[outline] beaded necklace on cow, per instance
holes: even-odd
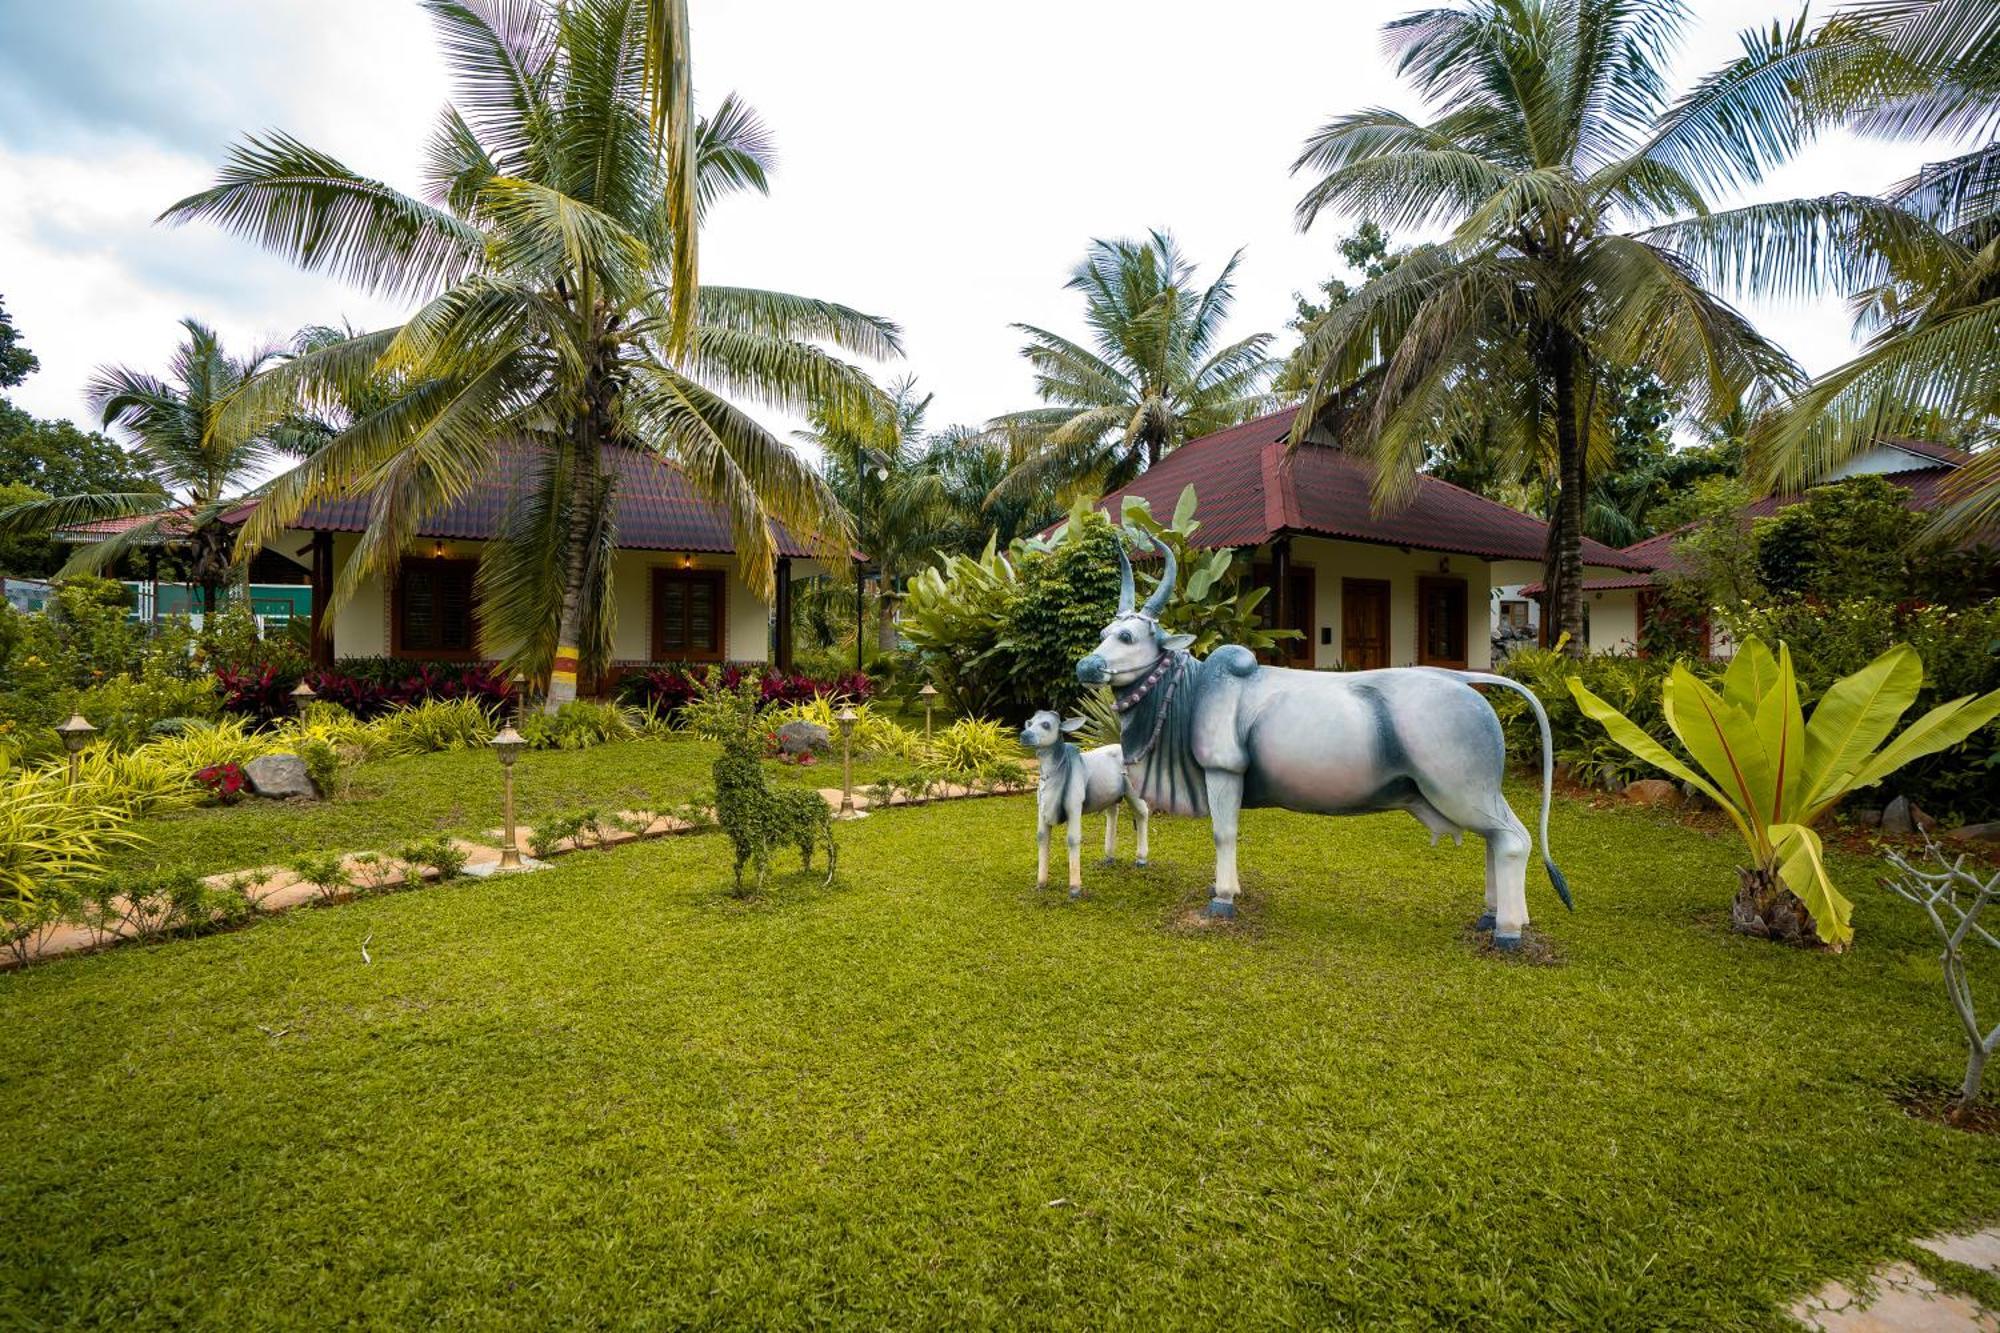
[[[1182,675],[1177,665],[1186,659],[1183,653],[1165,653],[1146,677],[1127,693],[1114,695],[1114,709],[1121,713],[1128,712],[1139,705],[1164,679],[1167,687],[1159,703],[1151,733],[1138,753],[1125,758],[1127,765],[1142,763],[1151,753],[1159,739],[1169,712],[1174,689]]]

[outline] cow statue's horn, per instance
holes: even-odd
[[[1173,593],[1177,582],[1177,563],[1175,553],[1170,545],[1149,537],[1149,541],[1164,553],[1165,565],[1157,587],[1145,603],[1142,614],[1156,621]]]
[[[1118,613],[1120,617],[1132,613],[1136,598],[1133,570],[1121,539],[1117,548],[1121,580]]]

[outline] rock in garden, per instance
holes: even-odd
[[[1881,828],[1885,833],[1898,834],[1908,834],[1920,831],[1929,832],[1936,828],[1936,821],[1905,797],[1899,796],[1889,803],[1882,815]]]
[[[1969,824],[1949,831],[1944,835],[1949,839],[1969,842],[1973,841],[2000,842],[2000,820],[1981,823]]]
[[[827,729],[815,723],[804,721],[791,721],[777,729],[777,743],[781,753],[792,756],[828,750],[830,743],[830,736]]]
[[[1866,807],[1853,810],[1848,814],[1852,822],[1863,827],[1878,827],[1882,824],[1884,811],[1879,808]]]
[[[1675,806],[1680,804],[1682,797],[1679,788],[1673,783],[1666,780],[1648,778],[1633,781],[1624,788],[1623,795],[1627,801],[1647,806]]]
[[[316,794],[305,764],[299,756],[287,753],[260,756],[243,767],[251,791],[257,796],[274,799],[300,798],[313,799]]]

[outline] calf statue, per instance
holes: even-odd
[[[1149,808],[1129,787],[1120,745],[1105,745],[1085,751],[1062,737],[1086,724],[1086,718],[1073,718],[1063,722],[1055,712],[1045,710],[1036,712],[1023,727],[1021,742],[1036,751],[1040,770],[1037,812],[1038,889],[1047,888],[1050,833],[1055,824],[1065,825],[1069,864],[1069,893],[1072,898],[1082,897],[1080,850],[1083,815],[1107,811],[1104,864],[1115,862],[1117,805],[1122,800],[1132,809],[1137,836],[1135,865],[1147,865]]]
[[[1084,685],[1110,685],[1120,720],[1123,757],[1136,794],[1156,811],[1210,818],[1217,858],[1210,915],[1231,918],[1240,889],[1236,855],[1240,810],[1264,807],[1337,815],[1406,810],[1437,837],[1477,831],[1486,843],[1485,911],[1480,924],[1501,948],[1518,947],[1528,918],[1524,885],[1532,840],[1502,794],[1505,753],[1503,728],[1474,683],[1514,689],[1527,698],[1540,728],[1543,752],[1541,835],[1544,865],[1566,908],[1572,905],[1567,883],[1548,855],[1547,821],[1552,781],[1551,736],[1546,713],[1531,691],[1501,675],[1423,667],[1330,673],[1262,666],[1247,648],[1229,644],[1199,662],[1187,652],[1192,636],[1166,634],[1158,618],[1177,581],[1176,555],[1166,548],[1164,576],[1145,604],[1136,610],[1132,568],[1121,547],[1121,595],[1118,616],[1104,629],[1098,649],[1078,662],[1075,674]]]

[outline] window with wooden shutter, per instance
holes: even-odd
[[[478,643],[474,582],[477,566],[475,560],[411,559],[402,564],[394,592],[392,614],[394,637],[392,652],[399,656],[419,658],[470,658],[476,655]]]
[[[720,571],[658,569],[653,572],[652,654],[655,661],[720,661],[725,655],[726,608],[723,575]]]

